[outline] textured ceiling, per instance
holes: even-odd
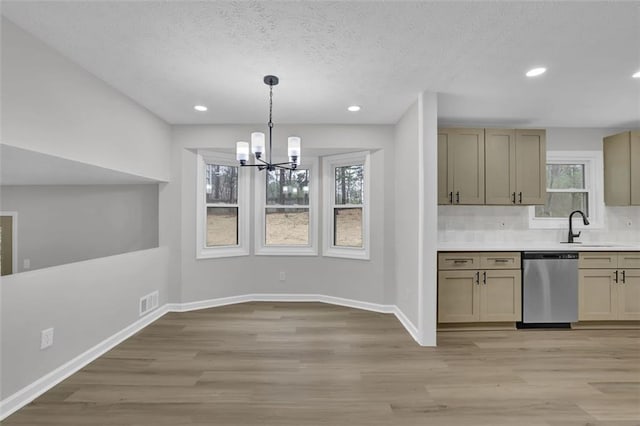
[[[480,125],[610,127],[640,126],[640,80],[630,78],[640,67],[640,2],[334,2],[312,1],[283,2],[75,1],[62,2],[2,1],[2,14],[170,123],[253,123],[266,121],[268,88],[261,82],[264,74],[277,74],[282,83],[274,89],[274,121],[305,123],[395,123],[422,90],[440,92],[439,115],[441,123]],[[523,72],[541,64],[550,70],[538,79],[526,79]],[[195,113],[191,107],[197,103],[209,106],[208,113]],[[362,104],[362,111],[356,114],[345,111],[348,104]]]

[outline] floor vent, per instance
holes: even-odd
[[[158,307],[159,297],[159,291],[154,291],[156,292],[151,293],[140,298],[139,309],[139,315],[141,316],[146,314]]]

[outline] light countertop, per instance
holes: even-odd
[[[640,243],[589,242],[569,244],[563,243],[556,243],[524,242],[520,243],[508,242],[438,242],[437,247],[438,251],[640,251]]]

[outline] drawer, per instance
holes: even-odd
[[[618,266],[618,252],[579,252],[579,268],[584,269],[616,269]]]
[[[618,252],[618,268],[623,269],[640,269],[640,252]]]
[[[476,269],[480,268],[480,253],[451,252],[447,252],[445,253],[439,253],[438,258],[438,270],[455,270]]]
[[[521,254],[518,252],[496,252],[494,253],[483,253],[480,258],[480,269],[520,269],[521,265]]]

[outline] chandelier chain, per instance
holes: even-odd
[[[273,85],[270,85],[270,92],[269,111],[269,120],[268,124],[271,129],[273,126],[272,118],[272,114],[273,94]]]

